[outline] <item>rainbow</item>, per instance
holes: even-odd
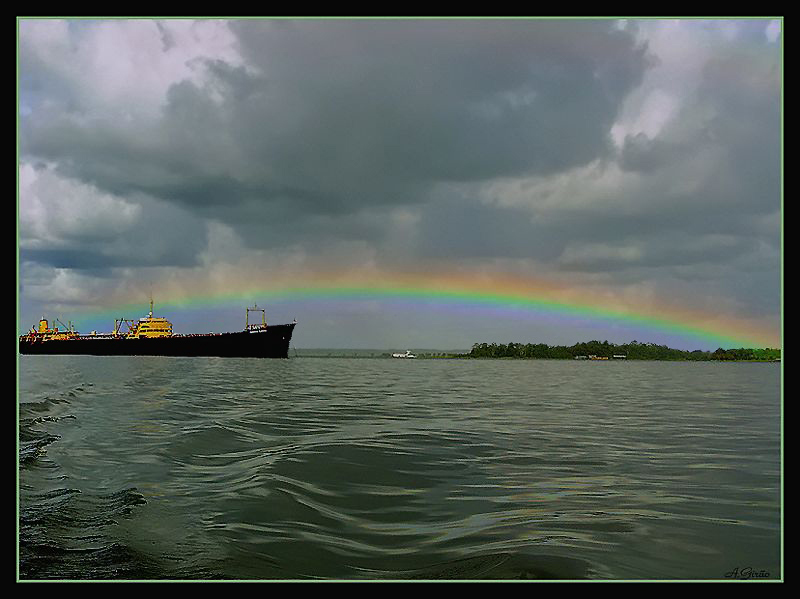
[[[156,294],[157,311],[162,313],[187,309],[208,310],[227,305],[242,306],[256,301],[263,306],[289,303],[307,306],[309,310],[319,311],[336,304],[353,304],[359,302],[377,302],[388,309],[406,307],[413,310],[474,311],[490,311],[508,318],[545,319],[566,324],[580,322],[603,328],[623,328],[640,331],[642,335],[666,335],[720,347],[780,347],[780,336],[764,324],[699,312],[683,307],[647,301],[647,309],[637,308],[635,302],[622,300],[610,292],[594,292],[561,286],[542,280],[535,281],[513,276],[419,274],[347,273],[343,274],[310,275],[304,278],[276,278],[267,283],[262,280],[230,280],[223,291],[182,286]],[[129,304],[130,295],[127,304],[115,303],[114,313],[140,313],[144,303]],[[302,321],[302,314],[297,314],[298,320]]]

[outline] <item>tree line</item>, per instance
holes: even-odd
[[[719,348],[713,352],[698,350],[690,351],[671,348],[667,346],[634,341],[624,344],[616,344],[594,340],[587,342],[577,343],[571,346],[551,346],[544,344],[519,343],[497,344],[478,343],[474,344],[468,356],[474,358],[556,359],[572,359],[592,356],[612,359],[616,356],[631,360],[669,360],[710,361],[714,360],[735,361],[771,361],[780,360],[782,350],[770,348],[749,348],[727,349]]]

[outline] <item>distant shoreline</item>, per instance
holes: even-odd
[[[781,362],[781,350],[772,348],[719,348],[713,352],[700,350],[688,351],[650,343],[633,342],[620,345],[597,341],[590,341],[568,346],[551,346],[544,344],[531,344],[511,343],[507,344],[487,343],[474,344],[471,350],[447,350],[421,349],[412,351],[415,359],[461,359],[546,360],[604,361],[678,361],[737,362]],[[290,357],[332,357],[392,359],[397,350],[373,349],[317,349],[290,350]]]
[[[415,359],[420,360],[458,360],[481,361],[578,361],[572,358],[526,358],[504,357],[474,357],[467,353],[461,354],[418,354]],[[392,358],[391,354],[383,352],[373,355],[366,355],[346,352],[341,351],[326,353],[307,353],[288,356],[292,358],[319,358],[323,359],[334,358],[365,359],[378,359],[397,360],[397,358]],[[657,361],[662,362],[727,362],[736,363],[740,362],[759,363],[781,363],[780,359],[769,360],[761,359],[732,359],[720,360],[710,359],[706,360],[688,359],[629,358],[625,360],[606,360],[612,362],[634,361],[639,362]]]

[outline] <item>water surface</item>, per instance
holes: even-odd
[[[119,579],[724,579],[726,574],[748,572],[781,579],[780,424],[780,364],[739,363],[410,360],[297,357],[289,360],[131,357],[21,356],[19,360],[20,484],[20,579]]]

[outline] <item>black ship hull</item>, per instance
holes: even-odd
[[[183,356],[187,357],[200,356],[278,358],[287,358],[291,338],[295,323],[281,325],[270,325],[262,328],[231,333],[187,335],[175,335],[166,337],[138,338],[87,336],[61,340],[19,339],[19,354],[123,356]]]

